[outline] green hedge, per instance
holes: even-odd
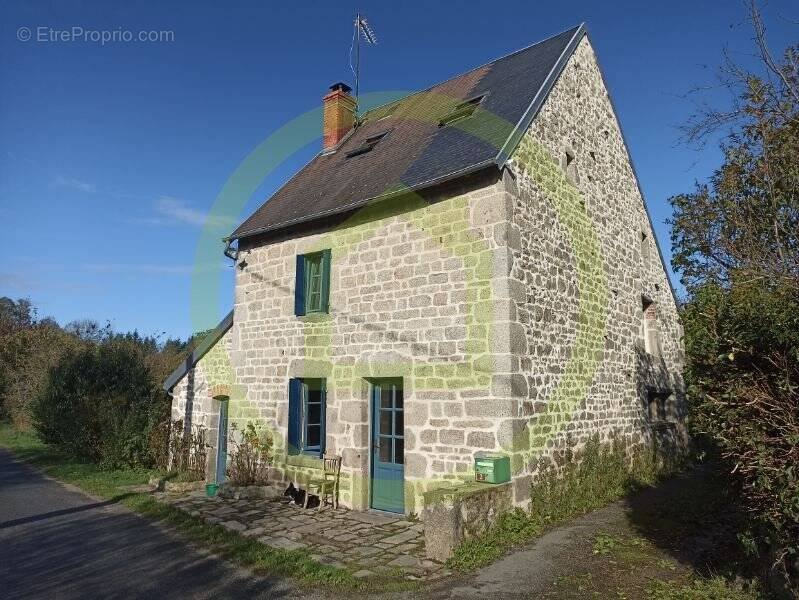
[[[155,451],[149,446],[153,429],[169,418],[169,398],[160,388],[147,363],[147,350],[132,339],[114,338],[95,345],[89,345],[76,352],[64,356],[50,372],[47,384],[32,406],[34,426],[41,440],[68,455],[93,461],[108,467],[135,466],[152,466],[155,462]]]

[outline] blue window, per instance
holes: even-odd
[[[308,454],[316,456],[323,456],[325,448],[326,379],[292,378],[289,385],[289,412],[288,435],[288,448],[289,454]]]
[[[295,315],[301,315],[329,312],[329,299],[331,250],[324,250],[320,252],[297,256],[295,288]]]

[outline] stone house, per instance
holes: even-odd
[[[277,451],[271,475],[300,485],[319,469],[323,452],[343,456],[340,502],[351,509],[420,513],[441,488],[473,489],[475,454],[489,451],[510,456],[511,482],[502,486],[503,503],[524,505],[541,461],[561,464],[567,448],[578,449],[594,434],[605,443],[617,438],[629,448],[654,446],[674,454],[685,446],[682,332],[673,292],[618,121],[586,29],[581,25],[429,88],[359,115],[348,86],[336,83],[323,99],[323,150],[230,235],[228,253],[237,262],[233,312],[163,384],[173,397],[173,417],[209,431],[208,480],[224,480],[228,426],[257,419],[271,430]]]

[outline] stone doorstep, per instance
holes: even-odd
[[[400,520],[400,517],[392,517],[378,513],[370,512],[363,512],[351,511],[347,518],[366,524],[377,525],[386,525]]]

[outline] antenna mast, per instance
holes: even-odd
[[[356,117],[359,109],[359,90],[360,68],[360,42],[361,34],[360,30],[361,24],[361,17],[360,12],[356,13],[355,28],[355,35],[357,39],[356,44],[356,55],[355,78],[355,89]]]

